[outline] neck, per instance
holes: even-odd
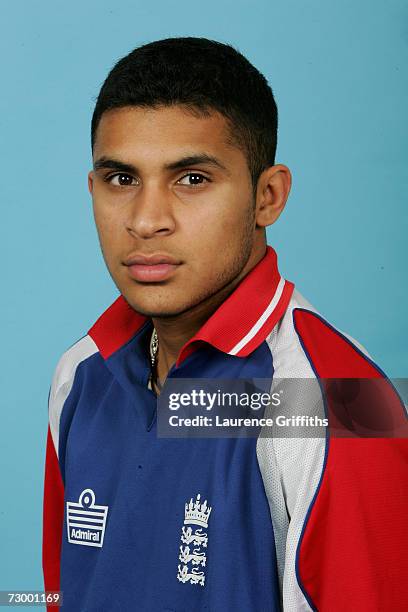
[[[175,316],[163,318],[157,317],[152,318],[153,323],[157,333],[159,344],[157,358],[157,374],[160,381],[164,381],[167,375],[169,370],[177,360],[180,351],[186,342],[195,335],[205,322],[209,318],[233,291],[238,284],[259,261],[265,255],[266,249],[266,244],[265,249],[252,255],[243,269],[240,274],[217,292],[193,307]]]

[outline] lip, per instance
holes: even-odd
[[[130,255],[124,260],[124,264],[130,266],[135,264],[148,265],[154,265],[163,263],[168,264],[172,264],[176,265],[181,263],[180,261],[167,254],[162,253],[158,253],[147,255],[141,254],[139,253],[135,253]]]
[[[182,262],[166,254],[157,253],[152,255],[132,254],[127,257],[123,263],[127,266],[129,274],[133,279],[145,282],[156,282],[164,280],[170,277]]]

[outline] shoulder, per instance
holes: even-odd
[[[374,565],[379,567],[384,550],[384,542],[392,536],[396,549],[402,532],[384,527],[384,499],[388,505],[389,516],[402,516],[397,493],[405,479],[406,440],[394,437],[400,431],[406,439],[407,418],[403,404],[391,383],[359,342],[327,321],[296,289],[284,314],[267,339],[273,361],[275,384],[285,391],[285,400],[279,411],[286,416],[297,414],[323,417],[329,415],[329,420],[341,431],[352,425],[348,436],[335,438],[325,429],[319,437],[306,437],[307,433],[289,436],[258,437],[257,456],[270,508],[275,537],[279,573],[284,609],[336,609],[344,593],[364,598],[367,594],[360,586],[371,585],[373,593],[378,587],[370,583]],[[356,435],[361,430],[359,414],[379,416],[381,426],[390,428],[388,437],[364,439]],[[373,396],[359,393],[357,403],[348,392],[347,379],[381,379],[381,392]],[[335,387],[336,394],[330,393],[324,379],[345,379],[345,386]],[[366,554],[367,546],[378,548],[378,559]],[[361,529],[361,507],[366,509],[364,519],[371,529]],[[350,587],[350,567],[353,567],[356,587]],[[330,555],[332,550],[342,550],[341,557]],[[387,543],[385,550],[393,550]],[[378,490],[384,493],[378,498]]]
[[[87,334],[73,343],[68,349],[64,351],[57,362],[53,375],[50,393],[50,400],[60,391],[61,387],[65,386],[73,380],[77,368],[80,363],[98,351],[98,348],[92,338]]]
[[[62,354],[55,367],[50,388],[48,405],[49,409],[49,421],[51,433],[56,451],[58,451],[58,440],[59,424],[61,415],[65,402],[71,391],[79,365],[98,352],[98,348],[93,339],[87,334],[78,340],[66,350]]]
[[[385,375],[374,362],[365,347],[357,340],[332,324],[311,304],[295,289],[285,314],[272,332],[268,339],[268,343],[274,356],[274,362],[281,371],[282,376],[305,377],[313,376],[330,377],[370,377],[374,374]]]

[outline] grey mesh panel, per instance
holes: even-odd
[[[310,611],[311,609],[298,584],[295,568],[296,552],[306,515],[318,485],[322,473],[326,442],[325,438],[270,438],[262,437],[262,431],[257,443],[257,457],[270,507],[271,517],[274,531],[280,583],[282,608],[285,612]],[[294,308],[299,307],[317,312],[295,289],[285,314],[266,339],[272,355],[274,370],[274,381],[287,378],[310,378],[316,380],[316,385],[312,384],[314,393],[296,396],[297,390],[293,388],[293,395],[288,405],[303,402],[302,413],[324,414],[323,398],[315,375],[301,345],[294,327],[292,312]],[[273,382],[271,392],[275,391]]]

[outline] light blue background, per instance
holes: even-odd
[[[294,176],[293,188],[285,213],[267,236],[278,252],[281,272],[335,325],[361,341],[389,376],[407,376],[406,330],[407,141],[408,5],[402,0],[285,1],[208,0],[203,3],[154,1],[149,2],[96,0],[79,2],[2,0],[1,7],[1,192],[2,332],[0,554],[0,589],[42,589],[41,558],[41,513],[48,391],[54,367],[61,353],[85,332],[117,294],[100,254],[86,181],[90,160],[90,122],[94,101],[102,82],[114,62],[137,45],[166,36],[189,35],[205,36],[234,44],[268,77],[281,112],[277,161],[289,165]]]

